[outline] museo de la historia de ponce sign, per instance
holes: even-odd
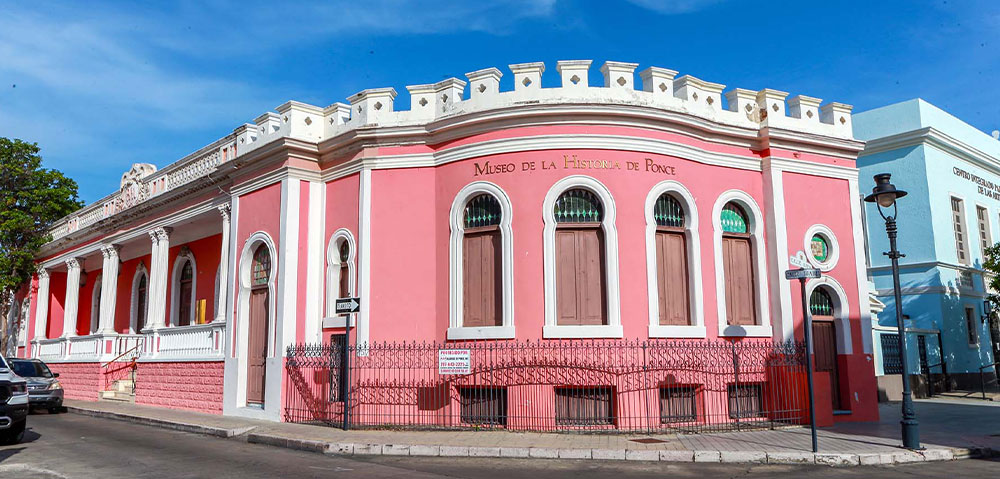
[[[520,172],[544,171],[561,169],[566,170],[620,170],[638,172],[645,172],[668,176],[676,175],[675,167],[667,164],[658,163],[650,158],[644,158],[640,161],[625,161],[602,159],[588,159],[580,158],[576,155],[562,155],[562,160],[537,160],[517,162],[493,162],[489,160],[474,164],[474,176],[486,176],[500,174]]]

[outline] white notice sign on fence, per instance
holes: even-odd
[[[460,350],[454,349],[452,350],[439,350],[438,359],[438,369],[439,375],[449,375],[470,374],[471,370],[470,350],[464,349]]]

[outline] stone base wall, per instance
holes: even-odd
[[[59,381],[63,387],[66,399],[74,399],[96,401],[99,397],[99,391],[104,387],[102,371],[99,362],[91,363],[47,363],[51,371],[59,374]]]
[[[221,360],[210,362],[186,362],[138,363],[136,374],[136,392],[135,403],[139,404],[217,414],[222,414],[224,371],[224,364]]]

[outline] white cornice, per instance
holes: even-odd
[[[1000,175],[1000,158],[995,157],[960,140],[948,135],[933,127],[926,127],[868,141],[861,156],[866,156],[907,147],[926,144],[948,154],[983,168],[996,175]]]

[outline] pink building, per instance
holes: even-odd
[[[280,420],[291,396],[285,348],[295,344],[329,342],[348,322],[334,311],[335,297],[359,297],[362,310],[352,317],[351,343],[420,341],[506,344],[525,340],[579,344],[589,341],[802,341],[803,327],[799,283],[784,280],[790,257],[800,251],[825,275],[806,284],[816,322],[816,358],[822,392],[817,410],[838,410],[837,420],[872,420],[877,414],[856,156],[863,145],[852,137],[850,106],[772,90],[723,90],[725,86],[653,66],[640,72],[641,89],[634,86],[636,64],[608,62],[601,67],[603,87],[589,87],[590,61],[559,61],[560,88],[542,88],[543,63],[512,64],[513,91],[500,91],[501,72],[493,67],[433,84],[409,86],[410,110],[395,109],[395,89],[369,89],[324,108],[291,101],[163,169],[139,163],[122,176],[121,189],[59,222],[38,260],[39,272],[25,293],[30,295],[28,339],[17,354],[43,358],[60,375],[69,397],[96,400],[115,386],[117,365],[136,357],[135,403]]]

